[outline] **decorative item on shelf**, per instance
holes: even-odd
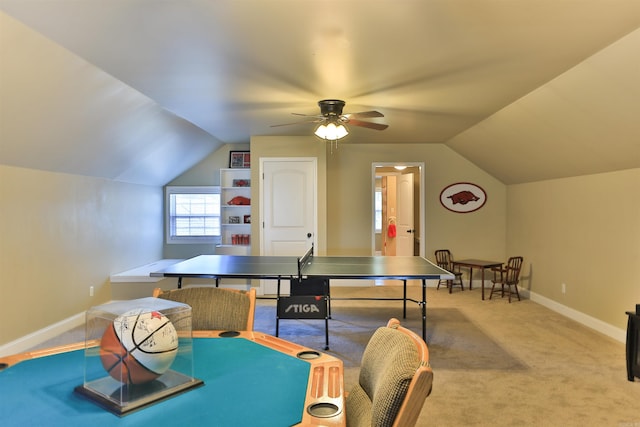
[[[233,179],[232,183],[233,187],[250,187],[250,180],[248,179]]]
[[[240,217],[238,216],[229,216],[228,219],[228,223],[231,224],[239,224],[240,222]]]
[[[486,202],[487,196],[484,190],[477,185],[465,182],[452,184],[443,189],[440,195],[440,202],[445,208],[453,212],[460,213],[469,213],[480,209]]]
[[[244,223],[246,224],[250,224],[251,222],[251,215],[244,215]]]
[[[229,164],[229,168],[250,168],[250,151],[231,151],[230,154]]]
[[[236,196],[227,202],[228,205],[250,205],[250,198],[249,198],[242,196]]]
[[[231,237],[231,241],[232,245],[249,245],[250,243],[250,235],[248,234],[232,234]]]

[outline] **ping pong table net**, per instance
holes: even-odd
[[[304,255],[297,260],[298,268],[298,277],[302,279],[302,271],[304,267],[309,261],[313,256],[314,252],[314,247],[313,242],[311,246]]]

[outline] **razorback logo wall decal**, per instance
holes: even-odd
[[[475,184],[462,182],[449,185],[440,193],[440,202],[445,208],[453,212],[460,213],[466,213],[473,212],[481,208],[486,202],[487,196],[484,190]]]

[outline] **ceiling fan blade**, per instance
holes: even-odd
[[[293,115],[306,117],[310,117],[323,118],[323,116],[321,115],[311,115],[300,113],[290,113]]]
[[[389,127],[387,126],[389,125],[356,120],[351,119],[347,122],[349,125],[363,127],[376,130],[383,130]]]
[[[345,114],[349,118],[370,118],[383,117],[385,116],[381,113],[377,111],[366,111],[364,112],[360,112]]]
[[[269,127],[279,127],[286,126],[303,124],[314,123],[319,123],[325,120],[322,119],[314,118],[312,119],[306,120],[298,122],[289,123],[272,125]]]

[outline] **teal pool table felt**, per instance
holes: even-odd
[[[180,426],[184,425],[231,426],[289,426],[301,422],[310,367],[308,362],[276,351],[243,338],[193,338],[194,376],[204,381],[204,385],[174,396],[121,417],[110,412],[84,397],[74,393],[74,388],[83,383],[84,367],[84,350],[79,350],[23,361],[0,372],[0,408],[1,424],[7,426],[73,426],[77,425],[88,426]]]

